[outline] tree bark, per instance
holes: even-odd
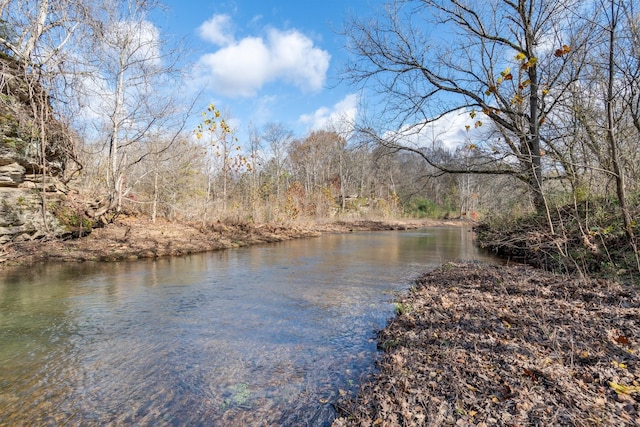
[[[625,231],[631,241],[634,237],[632,225],[632,221],[626,199],[625,176],[623,169],[620,166],[620,162],[617,137],[616,134],[616,123],[614,115],[614,94],[615,72],[615,53],[616,31],[618,20],[618,12],[616,9],[615,2],[611,0],[610,5],[611,20],[608,31],[609,35],[607,97],[606,101],[607,123],[607,128],[606,132],[610,153],[612,165],[612,170],[615,178],[616,186],[616,193],[622,214]]]

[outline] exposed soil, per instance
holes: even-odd
[[[415,426],[424,425],[487,426],[491,425],[510,426],[640,426],[640,298],[638,289],[608,281],[562,277],[526,266],[496,266],[477,263],[449,263],[419,279],[414,287],[398,304],[398,314],[379,335],[379,347],[384,350],[378,364],[379,372],[363,385],[357,397],[346,398],[338,405],[342,415],[332,426]]]
[[[113,222],[82,237],[64,240],[57,239],[15,243],[9,243],[0,248],[0,264],[28,264],[46,261],[113,261],[186,255],[192,253],[231,248],[255,244],[276,242],[293,239],[315,237],[323,233],[371,230],[391,230],[416,228],[428,225],[448,225],[461,224],[461,221],[368,221],[334,222],[321,224],[311,223],[294,223],[285,225],[237,223],[233,224],[217,222],[209,225],[176,223],[161,221],[154,223],[148,220],[134,217],[120,216]]]

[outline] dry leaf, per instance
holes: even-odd
[[[626,337],[622,335],[621,335],[616,338],[615,339],[616,342],[620,344],[629,344],[629,339]]]

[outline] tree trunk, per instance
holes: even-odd
[[[607,118],[607,128],[606,133],[611,157],[612,167],[616,183],[616,191],[623,217],[624,228],[629,239],[633,239],[634,235],[632,227],[632,221],[626,201],[625,177],[624,172],[620,166],[620,162],[618,148],[618,143],[615,130],[614,105],[615,58],[615,34],[617,23],[617,14],[615,8],[615,1],[610,1],[611,11],[611,19],[609,31],[609,46],[607,94],[606,106]]]
[[[153,192],[152,213],[151,218],[153,223],[155,224],[156,222],[157,215],[158,193],[158,174],[157,165],[154,171],[154,181]]]

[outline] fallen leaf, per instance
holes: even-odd
[[[471,385],[467,384],[464,385],[466,386],[468,390],[475,392],[479,391],[478,390],[477,388]]]
[[[614,339],[617,343],[622,344],[629,344],[629,339],[626,337],[622,335],[621,335]]]
[[[640,386],[631,386],[620,384],[614,382],[610,382],[609,384],[610,386],[616,393],[621,394],[625,394],[640,393]]]
[[[526,368],[523,368],[523,371],[524,375],[530,377],[533,381],[537,381],[537,378],[534,372],[533,371]]]

